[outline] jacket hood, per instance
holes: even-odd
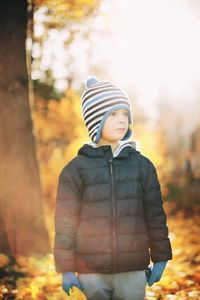
[[[113,154],[112,151],[112,149],[110,145],[105,145],[97,146],[97,144],[93,142],[87,142],[78,150],[78,154],[80,154],[92,157],[103,156],[109,155],[111,157],[126,157],[130,154],[128,153],[131,152],[139,153],[138,149],[137,151],[136,148],[136,142],[134,141],[119,141],[119,145],[118,146],[115,150]]]

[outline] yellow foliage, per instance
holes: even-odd
[[[2,254],[0,254],[0,267],[2,268],[9,263],[9,259],[6,255]]]
[[[54,228],[53,219],[57,182],[59,174],[64,165],[76,155],[79,148],[85,140],[88,140],[88,133],[84,124],[81,112],[81,103],[80,96],[72,89],[68,89],[66,92],[64,97],[59,101],[51,99],[52,100],[47,101],[41,98],[35,97],[35,109],[33,113],[33,118],[35,126],[36,132],[37,149],[38,153],[40,171],[43,191],[44,206],[45,214],[45,220],[49,233],[49,238],[53,247]]]
[[[74,286],[70,289],[69,293],[69,297],[67,294],[66,299],[73,300],[87,300],[87,299],[84,293],[76,287]]]
[[[152,129],[148,127],[145,124],[141,124],[137,125],[136,123],[134,130],[138,137],[138,142],[140,146],[140,151],[154,162],[154,164],[158,167],[162,165],[164,161],[164,157],[162,154],[163,148],[167,146],[163,143],[160,143],[160,133],[158,130]]]
[[[62,0],[35,0],[35,3],[37,7],[43,6],[47,6],[50,10],[51,9],[52,13],[55,17],[58,16],[64,17],[77,21],[93,13],[97,7],[98,7],[101,2],[100,0],[68,0],[70,1]]]
[[[55,270],[54,262],[52,254],[44,257],[39,258],[33,257],[28,257],[30,258],[19,256],[17,259],[18,266],[15,266],[15,270],[22,271],[27,274],[27,278],[19,278],[17,281],[17,292],[18,299],[37,299],[60,300],[64,299],[79,300],[87,300],[83,292],[76,287],[71,288],[68,296],[62,289],[61,274],[58,274]],[[35,269],[37,269],[37,273],[36,275]],[[44,298],[46,294],[48,297]],[[77,277],[77,272],[75,272],[75,273]]]

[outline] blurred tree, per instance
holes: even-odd
[[[0,151],[0,221],[1,225],[0,230],[0,252],[7,252],[11,250],[14,255],[36,255],[44,254],[50,251],[49,246],[49,242],[44,220],[40,181],[36,152],[33,133],[33,128],[29,103],[28,90],[28,79],[26,65],[26,52],[25,47],[27,23],[27,4],[25,0],[21,0],[15,1],[9,0],[0,2],[0,37],[1,41],[0,54],[0,71],[1,75],[0,80],[0,134],[1,138]],[[7,236],[8,243],[5,241]]]
[[[97,0],[76,0],[72,1],[60,0],[48,1],[50,0],[36,0],[35,5],[32,47],[32,75],[34,91],[38,96],[47,99],[58,99],[64,96],[59,94],[58,89],[62,90],[73,87],[74,88],[80,87],[80,75],[85,72],[87,74],[91,68],[92,52],[95,48],[93,44],[91,34],[96,34],[97,30],[93,25],[95,18],[98,17],[100,5],[103,1]]]
[[[162,100],[159,104],[159,114],[158,127],[162,137],[161,145],[166,144],[166,148],[165,163],[163,167],[165,172],[164,177],[165,183],[166,199],[176,202],[177,208],[181,207],[186,209],[191,206],[200,204],[200,187],[199,183],[200,177],[200,161],[199,157],[200,149],[200,129],[198,124],[195,124],[192,119],[187,123],[181,110],[179,111],[175,110],[168,100],[166,95],[162,96]],[[188,129],[189,126],[194,129],[192,131]]]

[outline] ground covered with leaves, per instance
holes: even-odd
[[[151,287],[147,287],[145,300],[164,299],[200,299],[200,221],[198,213],[193,213],[187,216],[183,211],[179,211],[174,214],[168,214],[168,223],[173,250],[173,260],[169,261],[166,268],[161,281],[155,284]],[[41,258],[29,257],[31,258],[19,257],[16,259],[0,254],[0,299],[6,300],[30,300],[34,299],[49,300],[63,300],[67,299],[76,300],[86,300],[86,298],[77,288],[73,288],[70,292],[70,296],[66,295],[62,290],[61,285],[61,275],[56,273],[53,261],[53,257],[51,254]]]

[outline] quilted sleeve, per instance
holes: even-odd
[[[55,230],[54,245],[53,252],[56,270],[58,272],[64,273],[65,272],[76,272],[75,267],[74,253],[75,249],[76,237],[79,222],[81,203],[81,189],[79,184],[78,177],[77,173],[73,172],[66,166],[61,172],[59,176],[58,182],[56,199],[55,216],[54,220],[55,222]]]
[[[153,164],[149,161],[144,187],[144,217],[146,225],[149,241],[150,250],[151,258],[152,262],[166,261],[172,259],[172,253],[171,244],[168,235],[168,228],[166,222],[166,216],[165,212],[163,208],[163,204],[161,192],[156,170]]]

